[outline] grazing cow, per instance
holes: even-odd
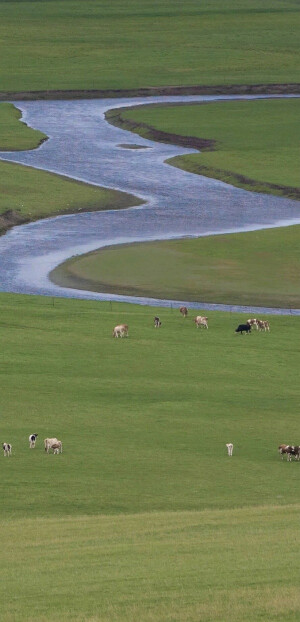
[[[51,448],[53,444],[58,443],[58,439],[55,437],[53,438],[48,438],[44,439],[44,444],[45,452],[49,453],[49,449]]]
[[[62,443],[61,441],[57,441],[57,442],[52,444],[51,449],[52,449],[54,454],[57,454],[62,453]]]
[[[208,318],[203,316],[196,316],[194,319],[197,329],[198,328],[202,326],[204,326],[207,330],[208,328],[208,321],[207,323]]]
[[[247,320],[247,325],[248,323],[251,327],[254,326],[256,327],[256,330],[258,330],[258,320],[256,318],[252,318]]]
[[[233,445],[232,443],[228,443],[226,444],[228,455],[228,456],[232,456],[233,452]]]
[[[4,457],[8,457],[11,456],[12,450],[12,445],[8,443],[3,443],[2,448],[3,446],[4,456]]]
[[[186,317],[188,315],[188,311],[187,307],[183,306],[179,308],[180,313],[184,316],[182,317]]]
[[[269,321],[258,320],[257,321],[258,325],[258,329],[261,331],[270,331]]]
[[[38,434],[31,434],[29,437],[29,444],[30,448],[35,448],[36,441]]]
[[[113,331],[113,337],[117,338],[121,337],[122,339],[124,336],[128,337],[128,325],[124,324],[122,324],[116,326]]]
[[[237,333],[241,333],[242,335],[245,331],[247,333],[245,334],[251,333],[251,327],[248,323],[246,324],[240,324],[235,331]]]
[[[287,457],[287,461],[292,461],[292,457],[294,449],[294,447],[290,445],[281,444],[278,448],[279,453],[281,456],[283,461],[283,456],[286,455]]]
[[[155,316],[154,319],[154,327],[157,328],[161,326],[161,322],[159,317],[157,316]]]

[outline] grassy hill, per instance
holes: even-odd
[[[183,320],[178,310],[1,294],[1,433],[2,441],[13,443],[13,457],[2,459],[3,502],[1,516],[1,531],[10,548],[1,565],[1,593],[12,605],[4,620],[31,620],[33,615],[41,620],[134,620],[228,620],[228,611],[232,608],[234,621],[269,619],[272,611],[278,620],[295,620],[300,608],[294,552],[298,535],[298,463],[281,461],[276,450],[279,442],[298,442],[297,340],[299,329],[297,317],[270,317],[271,332],[240,336],[233,331],[244,316],[237,314],[209,313],[209,331],[197,330],[190,316]],[[44,454],[43,440],[47,436],[56,436],[63,441],[63,453],[58,456]],[[125,321],[129,324],[129,339],[112,339],[113,325]],[[36,449],[29,450],[28,434],[39,433]],[[161,330],[153,329],[153,317],[157,312],[162,320]],[[227,457],[225,443],[234,442],[233,459]]]

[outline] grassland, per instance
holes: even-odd
[[[170,0],[143,0],[113,1],[103,0],[25,1],[0,2],[0,45],[1,61],[0,79],[2,91],[34,91],[64,89],[118,89],[139,88],[148,86],[266,84],[299,82],[299,5],[297,0],[239,0],[232,4],[232,0],[208,0],[204,3],[194,0],[187,0],[183,3]]]
[[[144,136],[165,141],[194,146],[196,141],[202,139],[201,153],[174,157],[167,162],[191,172],[219,179],[250,190],[279,194],[293,198],[300,198],[299,177],[300,162],[298,145],[300,138],[299,122],[300,102],[296,100],[269,100],[211,103],[207,105],[159,106],[136,107],[119,112],[119,120],[114,120],[114,112],[108,114],[108,118],[117,124],[121,123],[132,130]]]
[[[10,226],[31,220],[62,213],[108,209],[120,209],[140,204],[141,200],[132,195],[83,183],[58,175],[6,162],[0,162],[0,174],[1,178],[0,187],[0,231],[5,232]],[[47,137],[41,132],[31,128],[21,121],[21,112],[10,103],[0,103],[0,151],[28,150],[38,147]]]
[[[112,247],[70,259],[53,271],[51,278],[60,285],[95,291],[108,292],[173,300],[200,301],[206,302],[292,308],[300,308],[299,273],[300,264],[299,249],[299,226],[228,235],[209,236],[203,238],[153,242]]]
[[[1,440],[13,443],[13,456],[2,461],[1,533],[9,554],[2,556],[0,594],[11,605],[2,614],[2,620],[61,620],[126,621],[150,620],[227,621],[230,609],[235,622],[260,619],[297,620],[299,605],[297,544],[299,540],[298,463],[281,462],[276,450],[280,442],[298,442],[298,353],[299,324],[297,318],[275,316],[270,319],[271,332],[240,336],[233,331],[243,316],[236,314],[209,313],[209,331],[196,330],[190,316],[185,321],[176,310],[96,302],[18,296],[1,294]],[[56,434],[63,442],[63,455],[44,455],[42,438]],[[129,323],[129,339],[113,340],[112,327],[121,320]],[[37,448],[29,451],[28,434],[39,433]],[[225,443],[231,440],[235,445],[233,459],[227,457]],[[157,312],[162,319],[162,329],[153,330],[153,317]]]

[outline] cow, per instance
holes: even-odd
[[[4,457],[8,457],[11,456],[12,450],[12,445],[8,443],[3,443],[2,445],[4,453]]]
[[[49,453],[49,449],[53,446],[52,445],[58,442],[58,440],[55,436],[54,438],[48,438],[44,439],[44,446],[45,452]]]
[[[208,318],[203,316],[196,316],[194,319],[197,329],[198,328],[202,326],[208,329]]]
[[[58,440],[57,442],[52,444],[51,446],[51,450],[52,448],[54,454],[57,454],[62,453],[62,442]]]
[[[252,318],[247,320],[247,325],[248,323],[251,327],[254,326],[256,327],[256,330],[258,330],[258,320],[256,318]]]
[[[161,322],[159,317],[157,316],[155,316],[154,319],[154,327],[157,328],[161,326]]]
[[[233,452],[233,445],[232,443],[228,443],[226,444],[228,455],[228,456],[232,456]]]
[[[290,445],[281,444],[278,448],[279,454],[281,455],[282,461],[285,454],[287,457],[287,461],[292,461],[292,454],[293,456],[294,447]]]
[[[32,434],[30,435],[29,436],[29,447],[31,448],[35,448],[36,441],[38,434]]]
[[[124,336],[128,337],[128,324],[127,326],[126,324],[116,325],[113,331],[113,337],[117,338],[121,337],[122,339]]]
[[[183,306],[182,305],[179,309],[180,313],[184,316],[182,317],[186,317],[188,315],[188,311],[187,307]]]
[[[270,326],[268,321],[258,320],[257,321],[258,325],[258,329],[261,331],[270,331]]]
[[[248,323],[246,324],[240,324],[235,331],[237,333],[241,333],[242,335],[245,331],[247,333],[245,334],[251,333],[251,327]]]

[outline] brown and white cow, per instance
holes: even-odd
[[[124,324],[123,324],[115,326],[113,332],[113,337],[118,338],[123,338],[124,336],[128,337],[128,325]]]
[[[257,321],[258,329],[261,331],[270,331],[270,326],[268,321],[258,320]]]
[[[182,305],[179,309],[180,313],[184,316],[182,317],[186,317],[188,315],[188,311],[187,307],[183,306]]]
[[[294,447],[290,445],[281,444],[278,448],[279,454],[281,455],[282,461],[285,454],[287,457],[287,461],[292,461],[292,458]]]
[[[204,326],[207,330],[208,328],[208,318],[203,316],[196,316],[194,319],[194,321],[196,325],[197,328]]]

